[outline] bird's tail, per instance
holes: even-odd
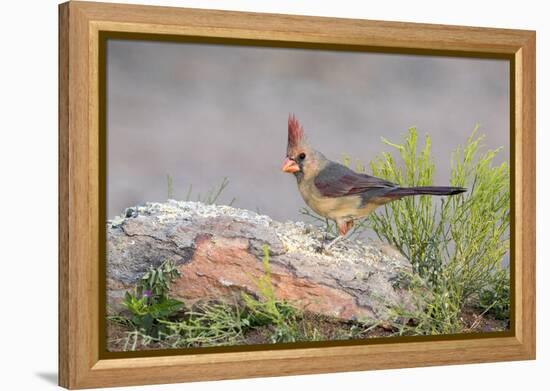
[[[459,187],[437,186],[428,186],[424,187],[417,187],[401,188],[397,188],[386,195],[399,197],[419,195],[437,195],[441,196],[450,195],[454,195],[462,193],[467,191],[467,189]]]

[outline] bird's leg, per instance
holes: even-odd
[[[345,238],[350,231],[353,226],[353,220],[349,220],[347,221],[338,221],[337,223],[340,235],[328,244],[325,248],[325,250],[329,250],[333,245]]]
[[[344,238],[344,236],[343,235],[339,235],[338,237],[333,240],[324,247],[324,250],[328,250],[335,244]]]
[[[325,228],[324,236],[323,241],[327,241],[328,240],[328,236],[330,227],[330,222],[328,218],[325,218],[326,225]]]

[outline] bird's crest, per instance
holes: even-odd
[[[289,152],[297,148],[304,143],[305,139],[304,138],[304,131],[298,120],[296,118],[294,114],[290,114],[288,120],[288,140],[287,151]]]

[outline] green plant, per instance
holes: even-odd
[[[214,346],[222,344],[233,344],[239,342],[243,337],[245,332],[248,328],[248,324],[244,321],[240,307],[236,304],[232,306],[223,302],[218,303],[207,303],[199,305],[192,311],[188,311],[183,319],[172,321],[162,320],[161,323],[166,326],[166,331],[165,340],[173,347]]]
[[[210,189],[204,198],[199,192],[196,197],[198,202],[203,202],[210,205],[215,204],[218,200],[223,192],[227,187],[229,185],[229,181],[227,177],[223,177],[222,181],[218,187]],[[193,187],[192,185],[189,185],[186,197],[186,201],[190,201],[192,197]],[[231,206],[235,202],[235,198],[233,198],[228,205]]]
[[[376,213],[369,216],[364,222],[381,239],[393,244],[411,261],[414,271],[428,282],[431,289],[431,297],[427,306],[425,322],[421,320],[417,331],[425,333],[440,333],[456,332],[459,328],[459,314],[464,305],[473,299],[482,306],[487,305],[487,300],[480,300],[481,292],[491,291],[498,295],[505,294],[505,289],[493,289],[507,283],[505,277],[510,273],[500,265],[509,248],[509,168],[506,163],[496,166],[492,164],[499,150],[491,150],[481,153],[480,148],[484,136],[477,136],[477,127],[468,139],[465,147],[456,149],[452,156],[450,185],[469,188],[467,194],[441,198],[439,202],[428,196],[410,197],[388,204]],[[402,162],[399,165],[391,153],[384,153],[370,164],[373,174],[403,186],[423,186],[432,185],[435,166],[431,157],[431,140],[427,135],[421,152],[417,150],[417,133],[415,128],[410,128],[404,144],[395,144],[383,139],[385,144],[396,150]],[[505,302],[505,297],[494,299]]]
[[[183,302],[168,297],[169,284],[179,277],[180,273],[172,262],[167,261],[156,268],[151,267],[149,271],[145,273],[138,283],[133,293],[126,292],[122,303],[128,310],[131,314],[130,320],[135,329],[143,333],[157,338],[164,329],[162,321],[168,319],[183,307]]]
[[[483,289],[480,295],[479,307],[485,311],[492,314],[498,320],[509,319],[510,315],[510,281],[509,274],[504,270],[500,270],[494,277],[494,281],[490,286]]]
[[[149,270],[140,279],[136,287],[138,295],[141,296],[145,295],[149,296],[149,302],[154,303],[168,296],[170,283],[176,280],[181,274],[172,261],[166,261],[156,268],[151,266]]]
[[[397,330],[395,334],[402,335],[422,335],[453,334],[463,332],[463,326],[460,320],[460,312],[463,304],[460,297],[452,295],[450,287],[443,286],[433,287],[426,289],[425,283],[416,275],[411,280],[409,288],[413,293],[412,297],[414,302],[412,306],[413,310],[409,310],[403,307],[395,307],[391,309],[393,315],[394,321],[391,325]]]
[[[271,272],[269,262],[269,250],[267,246],[263,247],[264,256],[262,261],[264,274],[256,280],[259,293],[259,300],[246,293],[242,293],[246,311],[246,322],[252,327],[270,325],[274,328],[271,337],[272,342],[295,342],[298,335],[296,324],[297,320],[300,315],[298,310],[288,302],[279,300],[276,298],[271,279]]]
[[[229,181],[227,177],[224,177],[221,182],[219,186],[215,188],[211,188],[204,197],[199,192],[195,198],[198,202],[202,202],[210,205],[215,204],[220,198],[222,194],[229,185]],[[187,201],[191,201],[193,197],[193,184],[189,184],[185,199]],[[227,205],[231,206],[235,203],[236,199],[234,196]]]
[[[220,198],[222,194],[229,185],[229,181],[227,177],[224,177],[221,183],[217,187],[209,189],[204,198],[199,192],[196,197],[195,196],[196,201],[211,205],[216,203]],[[169,174],[166,175],[167,187],[167,198],[172,199],[175,197],[174,192],[174,182],[173,177]],[[193,197],[193,186],[194,185],[190,184],[187,189],[185,201],[191,201]],[[227,205],[231,206],[235,203],[236,199],[234,196]]]

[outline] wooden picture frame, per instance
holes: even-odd
[[[533,359],[535,354],[535,32],[531,31],[297,16],[82,2],[71,2],[59,5],[59,385],[69,388],[84,388],[302,374]],[[500,337],[421,339],[395,342],[323,347],[309,346],[248,351],[212,352],[164,356],[105,358],[101,353],[101,307],[100,255],[104,248],[100,235],[103,222],[99,215],[104,189],[100,176],[105,166],[104,142],[99,134],[100,123],[105,115],[99,95],[101,36],[104,32],[152,34],[162,37],[189,36],[201,39],[223,39],[281,46],[308,45],[347,49],[407,53],[506,58],[511,61],[512,139],[511,147],[512,181],[512,245],[513,256],[512,315],[511,332]]]

